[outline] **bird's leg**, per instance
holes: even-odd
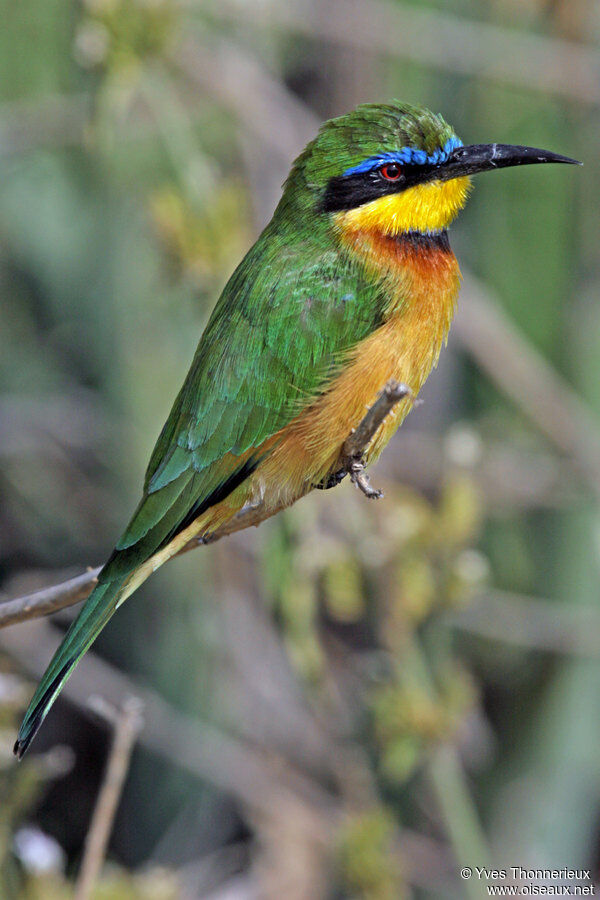
[[[365,468],[366,465],[362,453],[353,458],[349,464],[348,470],[353,484],[369,499],[381,499],[384,495],[383,491],[375,488],[370,485],[370,480]]]
[[[414,393],[408,385],[390,379],[380,393],[375,403],[371,406],[362,420],[345,441],[342,451],[342,456],[344,467],[350,474],[352,482],[370,499],[378,499],[383,497],[383,492],[371,486],[365,470],[366,465],[364,455],[366,448],[373,438],[381,424],[397,403],[408,397],[414,402]]]
[[[340,457],[340,468],[332,473],[314,487],[324,490],[334,487],[349,473],[352,482],[370,499],[378,499],[383,497],[383,492],[371,486],[365,469],[366,465],[364,454],[367,447],[385,418],[398,402],[408,397],[414,402],[414,393],[408,385],[394,381],[389,381],[382,390],[357,427],[353,429],[343,445]]]
[[[338,470],[330,474],[319,483],[315,485],[315,488],[321,490],[327,490],[336,487],[345,478],[348,473],[347,468],[341,468]]]

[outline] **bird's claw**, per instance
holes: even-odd
[[[353,484],[369,499],[381,499],[384,495],[383,491],[371,486],[369,477],[366,472],[364,459],[362,455],[353,459],[349,467],[349,473]]]
[[[384,496],[383,491],[372,487],[365,470],[366,466],[364,455],[365,448],[369,445],[386,417],[397,403],[408,396],[414,404],[416,396],[409,385],[393,380],[389,380],[361,421],[352,431],[342,446],[338,464],[340,468],[327,476],[320,482],[314,485],[317,489],[325,490],[334,487],[342,481],[346,474],[349,474],[352,482],[368,499],[379,499]]]
[[[337,471],[324,478],[321,482],[315,485],[315,488],[321,490],[327,490],[336,487],[345,478],[348,473],[347,469],[342,468]]]

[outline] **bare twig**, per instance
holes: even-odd
[[[100,568],[94,568],[81,575],[62,583],[19,598],[0,603],[0,628],[30,619],[42,617],[74,604],[87,597],[96,583]],[[412,392],[407,386],[390,380],[357,427],[345,442],[342,453],[342,466],[348,471],[353,481],[368,496],[381,496],[381,492],[376,491],[369,486],[362,459],[362,454],[383,420],[397,403]],[[193,538],[179,553],[183,553],[205,543],[213,543],[221,538],[264,521],[267,516],[262,506],[246,506],[208,538]]]
[[[404,384],[391,380],[386,385],[357,427],[349,436],[343,445],[341,457],[342,471],[346,471],[350,476],[353,483],[370,499],[378,499],[383,496],[383,492],[371,486],[365,470],[364,452],[382,423],[398,402],[409,396],[413,395],[411,388]]]
[[[115,816],[136,738],[142,726],[142,703],[136,696],[128,696],[120,709],[112,711],[109,717],[114,725],[114,736],[103,781],[100,788],[91,823],[85,842],[83,858],[75,889],[75,900],[89,900],[101,869]]]
[[[73,605],[88,596],[97,580],[101,567],[97,567],[58,585],[43,589],[22,597],[0,603],[0,628],[31,619],[48,615],[68,606]]]
[[[352,432],[346,440],[343,447],[342,454],[343,458],[350,460],[354,459],[361,455],[374,436],[376,432],[387,416],[400,400],[413,395],[411,388],[407,385],[391,379],[379,394],[375,402],[369,409],[359,424]]]

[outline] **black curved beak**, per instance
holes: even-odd
[[[545,150],[524,146],[500,144],[495,144],[470,145],[459,147],[452,152],[446,163],[438,167],[436,178],[440,180],[448,180],[462,176],[468,176],[495,169],[524,165],[548,163],[559,163],[575,165],[582,165],[582,163],[574,159]]]

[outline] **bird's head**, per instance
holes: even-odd
[[[470,186],[470,176],[483,171],[518,165],[551,162],[574,163],[578,161],[557,154],[529,147],[495,144],[465,146],[441,116],[408,104],[396,102],[388,105],[365,104],[346,115],[325,122],[316,137],[298,158],[288,180],[284,195],[294,192],[312,210],[333,218],[333,222],[344,229],[375,231],[390,235],[412,232],[433,233],[445,229],[465,204]]]

